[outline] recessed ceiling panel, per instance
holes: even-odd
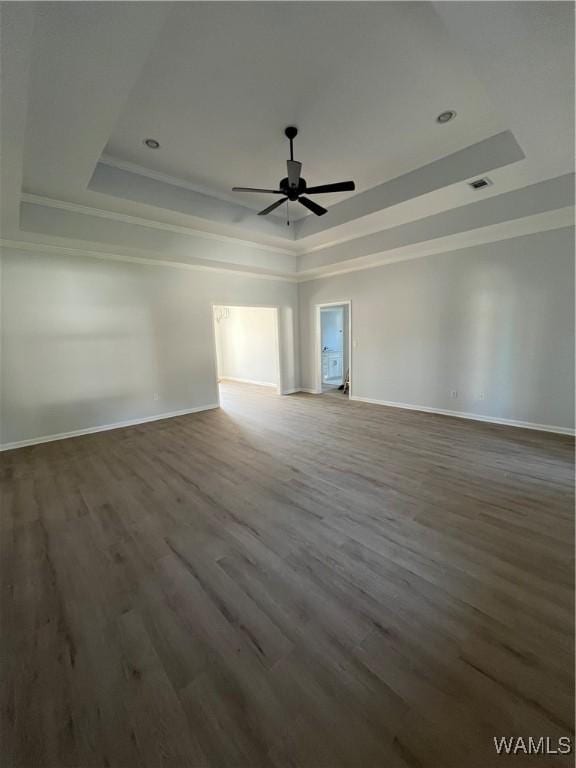
[[[360,192],[456,151],[506,128],[497,120],[486,93],[461,52],[455,49],[434,7],[427,3],[241,3],[175,3],[106,146],[105,155],[192,183],[216,195],[229,196],[232,185],[273,187],[285,174],[289,146],[283,134],[284,126],[295,124],[301,131],[295,143],[296,158],[303,162],[303,176],[313,185],[353,178]],[[256,209],[261,208],[268,198],[238,193],[238,202]],[[435,122],[438,113],[453,108],[458,117],[445,125]],[[328,207],[351,194],[343,193],[314,198]],[[157,139],[161,148],[151,150],[143,143],[145,138]]]

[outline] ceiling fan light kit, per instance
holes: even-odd
[[[285,134],[290,143],[290,157],[287,161],[287,176],[281,179],[277,189],[270,189],[243,187],[233,187],[231,191],[253,192],[267,194],[278,194],[283,196],[257,214],[260,215],[267,215],[286,201],[298,202],[316,215],[321,216],[327,213],[327,210],[312,200],[305,196],[305,194],[320,194],[349,191],[355,191],[355,182],[347,181],[309,187],[305,179],[301,176],[302,164],[294,159],[293,142],[299,132],[296,127],[290,126],[285,129]]]

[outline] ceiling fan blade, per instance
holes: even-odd
[[[318,216],[321,216],[327,213],[327,210],[311,200],[305,197],[299,196],[298,201],[300,203]]]
[[[306,188],[306,192],[310,194],[315,194],[336,192],[353,191],[355,190],[355,183],[352,181],[345,181]]]
[[[264,189],[259,188],[237,187],[233,187],[231,191],[254,192],[258,193],[277,194],[283,194],[282,190]]]
[[[301,169],[302,165],[300,162],[292,160],[287,160],[287,170],[288,182],[290,187],[298,187],[300,179]]]
[[[269,213],[274,210],[282,204],[288,199],[284,197],[284,198],[280,199],[258,213],[259,216],[267,215]]]

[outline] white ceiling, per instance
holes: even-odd
[[[0,135],[3,160],[3,237],[33,239],[142,253],[161,242],[144,236],[142,227],[178,233],[178,259],[189,251],[201,253],[206,237],[216,237],[229,247],[229,261],[235,258],[234,241],[250,269],[268,252],[266,270],[283,255],[286,271],[297,269],[292,256],[325,248],[325,257],[342,242],[353,258],[355,240],[421,221],[459,208],[461,220],[454,227],[462,244],[471,204],[500,197],[574,170],[574,5],[568,2],[348,2],[261,2],[1,3],[2,65]],[[288,146],[282,130],[291,123],[301,129],[294,148],[309,184],[355,179],[356,193],[316,196],[330,211],[320,220],[293,204],[305,217],[287,229],[282,216],[258,217],[253,213],[272,199],[231,193],[231,185],[272,186],[284,175]],[[470,192],[465,181],[486,171],[495,184],[479,194]],[[434,122],[438,112],[455,108],[457,119],[443,127]],[[147,150],[141,142],[148,135],[161,141],[160,150]],[[106,219],[123,222],[105,232]],[[245,256],[249,242],[257,246],[253,257]],[[162,247],[169,250],[174,243],[163,235]]]
[[[360,192],[496,133],[506,127],[495,114],[490,99],[465,57],[455,48],[441,19],[429,3],[375,3],[358,6],[354,3],[180,3],[173,8],[108,141],[105,154],[196,184],[218,195],[229,194],[233,185],[274,187],[285,174],[289,145],[283,134],[284,126],[295,124],[301,131],[294,145],[306,179],[315,184],[354,179]],[[438,113],[456,107],[459,119],[443,126],[434,121]],[[263,208],[268,202],[247,193],[238,197],[245,205]],[[149,136],[160,140],[160,150],[150,150],[141,143]],[[324,196],[321,201],[331,205],[346,195]]]

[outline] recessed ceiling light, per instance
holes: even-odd
[[[152,138],[146,138],[143,143],[149,148],[152,149],[157,149],[161,146],[160,145],[158,141]]]
[[[456,117],[456,112],[453,110],[448,110],[439,114],[436,120],[438,123],[443,124],[448,122],[452,120]]]

